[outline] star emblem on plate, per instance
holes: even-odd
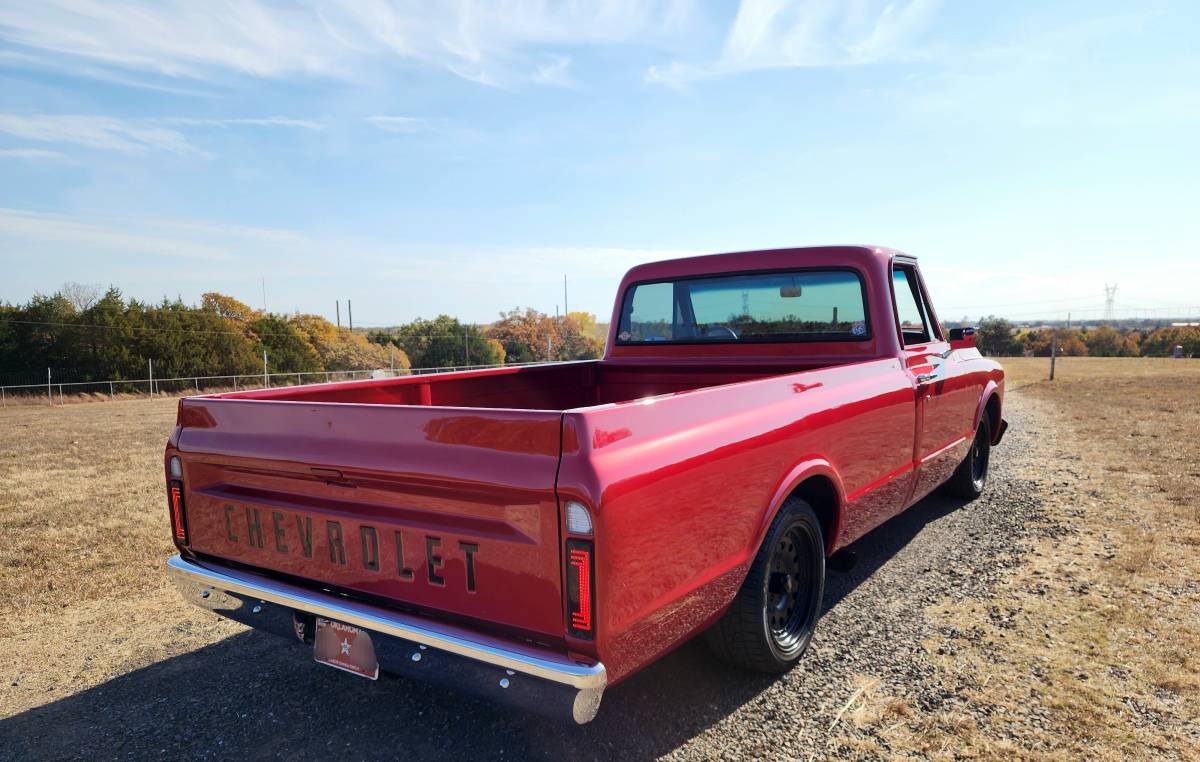
[[[341,647],[341,654],[346,655],[350,653],[351,644],[349,643],[347,639],[343,639],[340,645]]]

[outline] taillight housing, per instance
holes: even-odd
[[[566,543],[567,558],[566,579],[567,584],[568,616],[567,627],[570,635],[580,638],[590,639],[594,638],[595,587],[594,582],[594,545],[590,540],[568,539]]]
[[[185,503],[184,494],[184,485],[181,478],[170,478],[167,483],[168,506],[172,527],[173,538],[178,545],[187,545],[188,541]],[[176,456],[171,456],[169,463],[169,476],[174,477],[182,477],[182,467],[180,459]]]

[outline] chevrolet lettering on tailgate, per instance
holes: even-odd
[[[342,522],[330,519],[318,519],[298,513],[225,503],[222,507],[226,541],[231,545],[241,545],[249,549],[270,549],[279,554],[290,554],[335,566],[347,567],[352,563],[363,571],[387,574],[403,581],[414,581],[413,565],[418,564],[425,569],[420,579],[430,585],[445,586],[447,581],[443,575],[445,562],[442,537],[395,529],[382,530],[370,524],[356,524],[350,539]],[[456,545],[464,563],[463,583],[467,592],[477,592],[475,557],[481,547],[478,543],[459,540]],[[420,557],[405,549],[416,545]]]

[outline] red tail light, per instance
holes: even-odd
[[[183,545],[187,545],[187,537],[186,518],[183,491],[183,483],[179,481],[169,481],[168,486],[168,495],[173,534],[175,541]]]
[[[594,637],[594,575],[593,544],[588,541],[569,539],[566,544],[567,554],[568,628],[569,633],[577,637],[590,638]]]

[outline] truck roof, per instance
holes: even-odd
[[[900,251],[886,247],[867,245],[826,245],[720,253],[658,261],[635,266],[629,270],[622,282],[622,292],[629,283],[683,276],[765,269],[779,269],[800,266],[821,266],[835,263],[867,265],[882,261],[886,264],[895,256],[909,256]]]

